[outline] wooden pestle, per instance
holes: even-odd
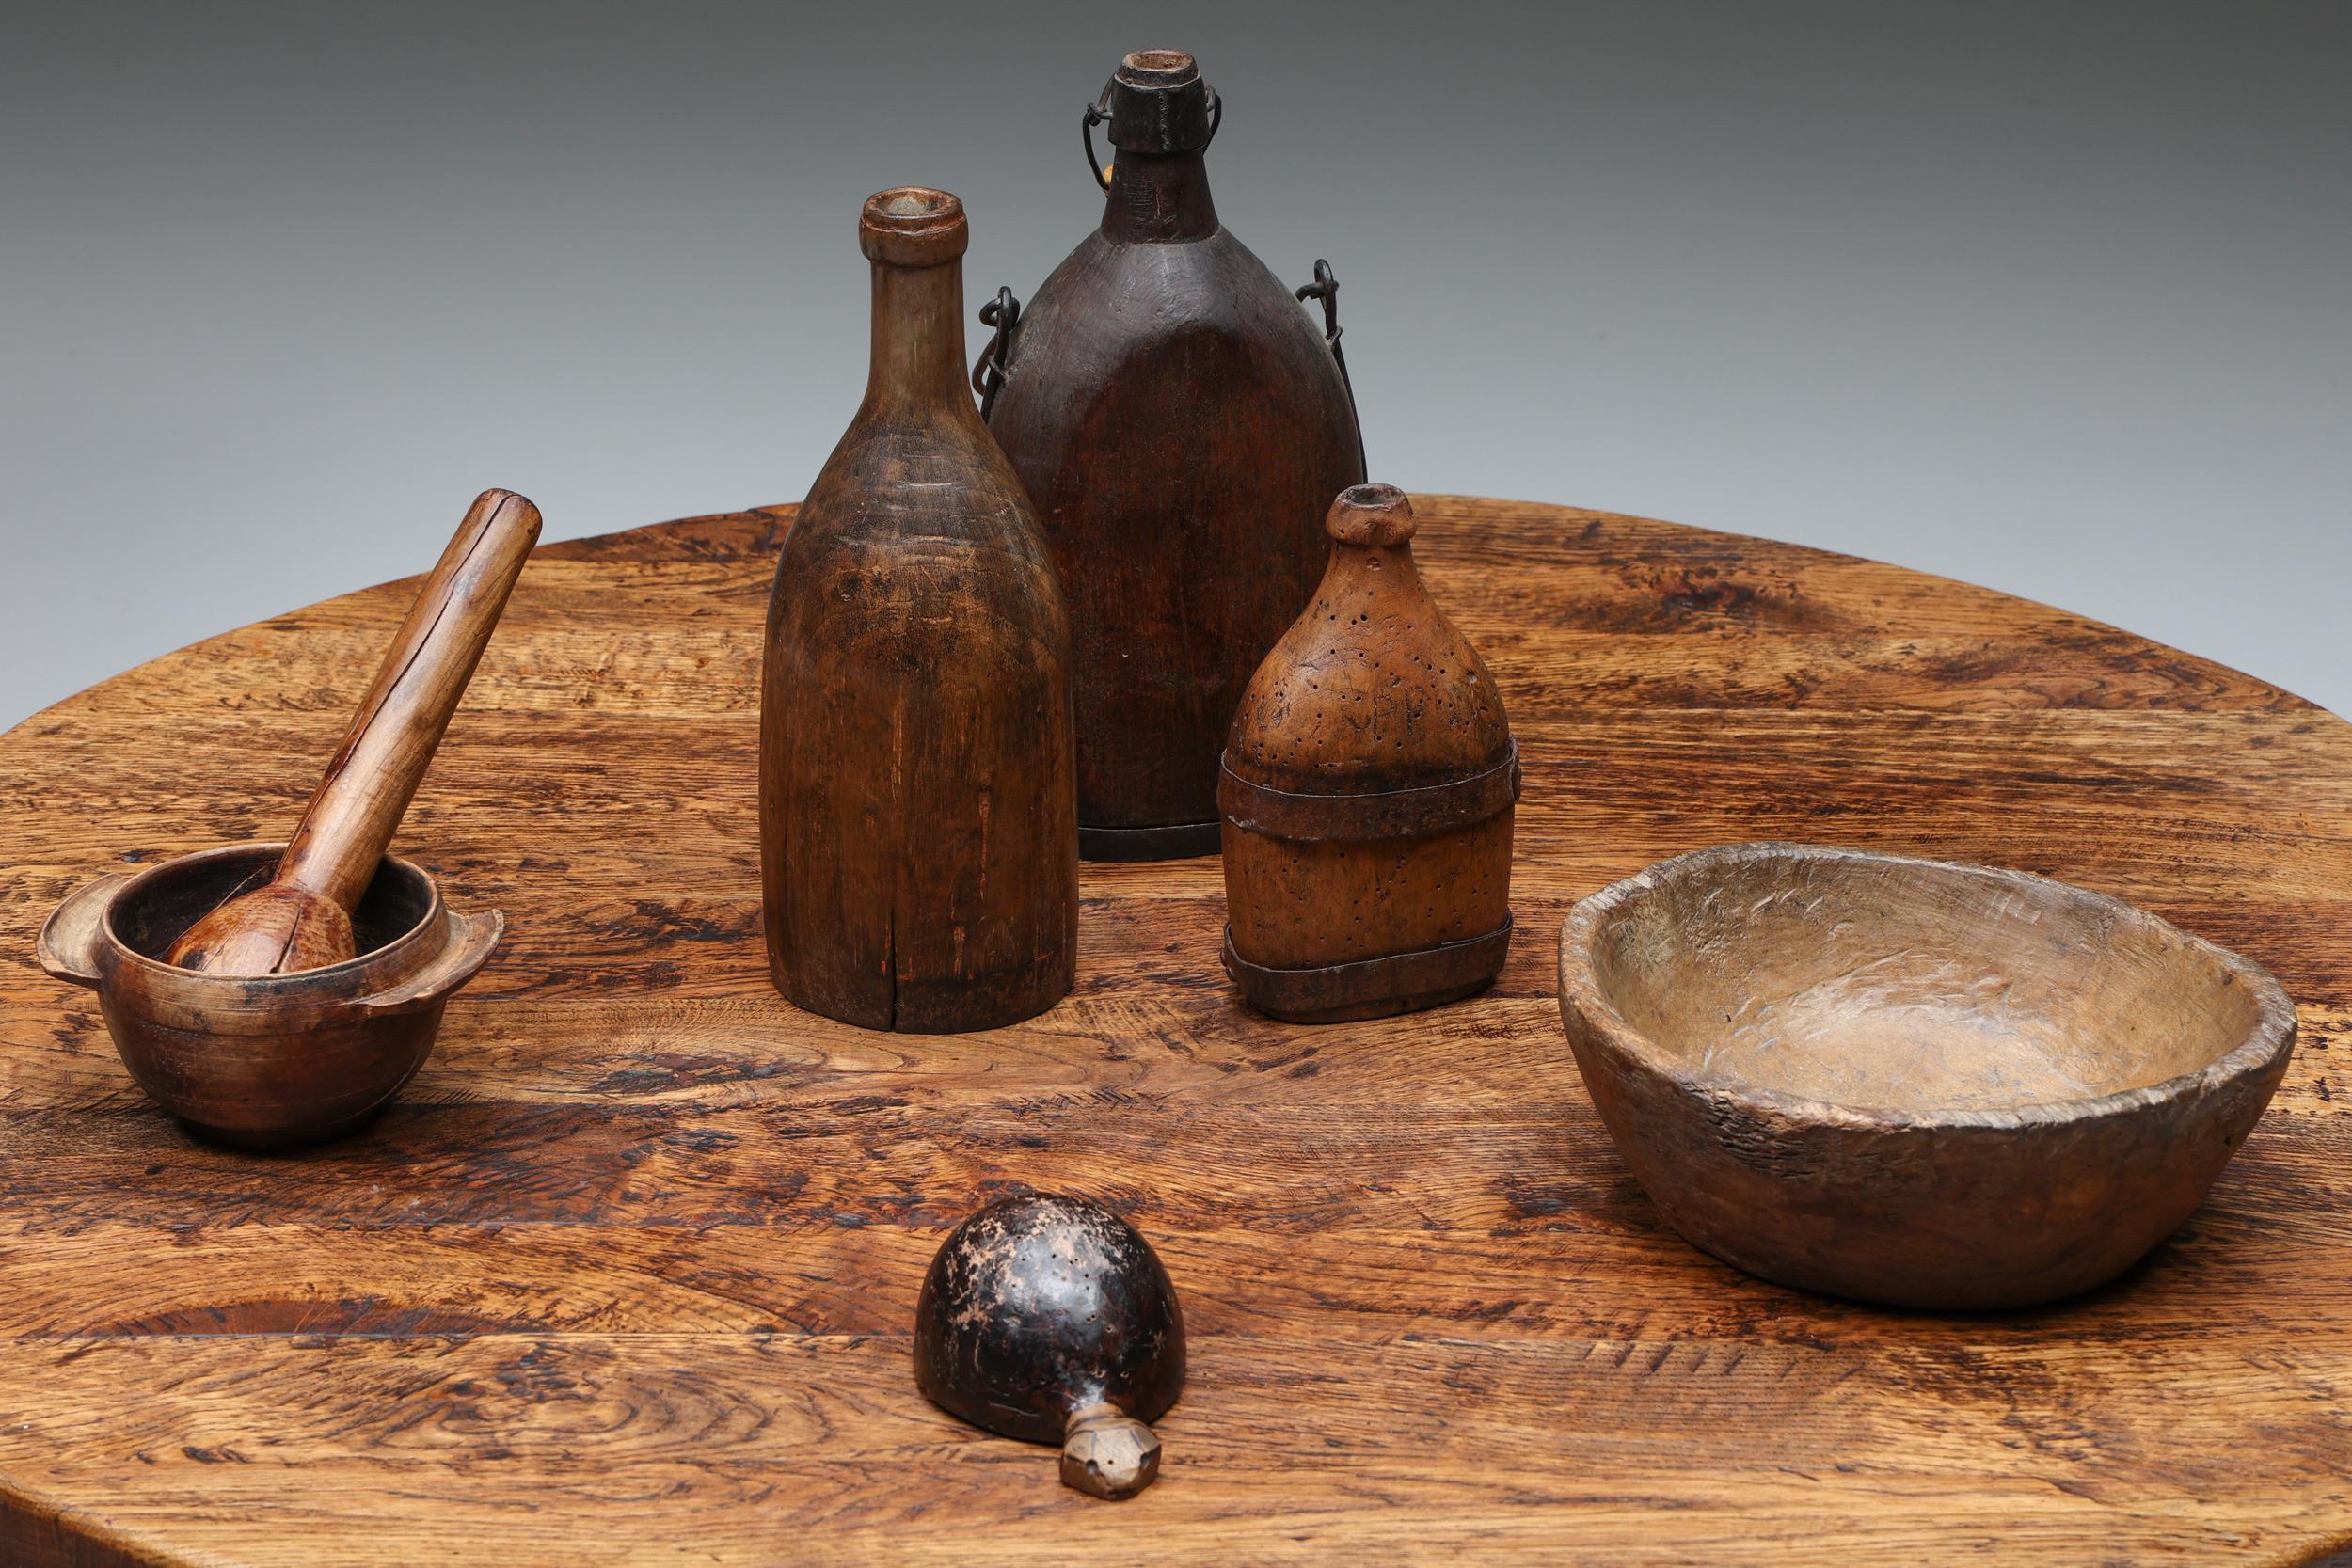
[[[494,488],[478,497],[407,614],[267,885],[227,900],[183,933],[166,957],[175,966],[221,974],[258,975],[319,968],[357,957],[350,913],[368,886],[430,762],[541,530],[541,515],[528,499]]]

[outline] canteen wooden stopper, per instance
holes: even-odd
[[[1188,52],[1154,48],[1125,54],[1108,85],[1103,106],[1109,122],[1108,140],[1122,151],[1149,154],[1170,154],[1205,150],[1215,130],[1215,96],[1201,78],[1196,59]]]

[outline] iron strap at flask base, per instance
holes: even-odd
[[[1080,859],[1089,862],[1153,861],[1206,857],[1220,852],[1221,819],[1137,827],[1120,827],[1079,824]]]
[[[1516,737],[1501,761],[1481,772],[1441,784],[1369,794],[1300,793],[1279,790],[1240,778],[1221,758],[1217,802],[1223,816],[1244,831],[1292,841],[1348,841],[1415,837],[1482,822],[1515,805],[1521,792],[1521,772]]]
[[[1332,965],[1297,969],[1269,968],[1244,960],[1234,949],[1230,925],[1224,932],[1222,958],[1224,968],[1254,1007],[1272,1016],[1295,1022],[1324,1022],[1344,1017],[1382,1016],[1475,992],[1491,982],[1500,969],[1513,931],[1513,918],[1506,912],[1502,926],[1482,935],[1417,950]]]

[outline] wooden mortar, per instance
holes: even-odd
[[[342,963],[296,973],[240,976],[199,973],[167,963],[162,957],[186,927],[219,904],[230,889],[266,876],[287,847],[264,844],[224,847],[93,879],[62,900],[40,935],[37,959],[51,975],[96,990],[109,1035],[135,1081],[164,1108],[206,1141],[250,1148],[286,1148],[354,1132],[384,1110],[429,1055],[447,1000],[481,969],[503,930],[499,911],[463,916],[448,910],[429,875],[403,859],[385,856],[352,917],[364,955]]]

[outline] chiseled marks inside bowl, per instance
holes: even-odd
[[[1602,934],[1597,979],[1626,1021],[1695,1074],[1861,1110],[1895,1113],[2002,1111],[2150,1086],[2201,1068],[2230,1049],[2251,1026],[2255,1003],[2214,958],[2185,948],[2177,932],[2084,894],[1923,863],[1788,854],[1727,863],[1719,877],[1677,879],[1645,887],[1614,914]]]
[[[2067,1066],[2065,1044],[2052,1020],[2015,1008],[2013,982],[1979,965],[1903,950],[1866,961],[1851,972],[1826,976],[1785,997],[1751,996],[1727,1019],[1723,1035],[1708,1040],[1695,1064],[1703,1071],[1724,1071],[1795,1096],[1873,1109],[1899,1109],[1925,1102],[1950,1109],[1994,1109],[2091,1096],[2109,1088]]]

